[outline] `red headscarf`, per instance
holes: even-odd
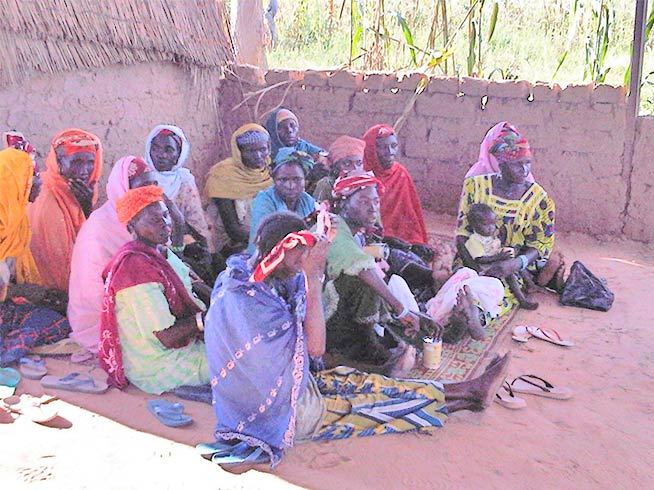
[[[291,250],[301,245],[312,247],[316,244],[317,238],[310,232],[305,230],[289,233],[259,262],[252,274],[250,281],[254,282],[258,282],[262,281],[272,273],[284,260],[286,251]]]
[[[335,198],[345,198],[350,196],[359,189],[371,186],[377,186],[379,193],[383,193],[385,189],[383,183],[370,172],[358,175],[353,175],[337,179],[332,192]]]
[[[506,163],[522,158],[531,158],[532,154],[530,150],[530,146],[528,142],[525,138],[521,138],[513,140],[509,140],[499,137],[490,148],[490,152],[499,162]]]
[[[128,190],[116,203],[116,211],[119,222],[125,225],[147,206],[156,202],[163,201],[163,190],[159,187],[155,185],[150,185]]]
[[[380,211],[384,235],[399,238],[413,244],[427,244],[428,239],[421,204],[413,180],[406,168],[397,162],[393,162],[390,168],[384,169],[378,159],[376,147],[377,138],[389,136],[395,134],[392,127],[384,124],[372,126],[365,134],[363,138],[366,144],[364,155],[364,168],[368,171],[372,171],[385,187],[385,192],[381,202]]]

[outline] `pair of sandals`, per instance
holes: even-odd
[[[58,398],[46,394],[38,398],[28,394],[21,395],[13,395],[5,398],[0,401],[0,423],[13,423],[16,417],[20,416],[24,416],[28,418],[33,422],[43,425],[47,425],[59,416],[56,409],[48,404]]]
[[[535,375],[528,374],[516,377],[511,383],[505,381],[501,388],[496,394],[495,401],[502,406],[511,409],[520,409],[526,407],[526,401],[522,398],[516,396],[515,393],[527,394],[549,398],[563,400],[570,399],[573,395],[573,391],[567,387],[556,386],[542,378]]]
[[[518,326],[514,328],[512,338],[517,341],[525,344],[530,338],[534,337],[560,346],[571,347],[575,345],[572,341],[565,339],[555,330],[551,328],[544,328],[532,326]]]
[[[204,458],[209,460],[217,464],[226,466],[239,465],[253,465],[266,463],[270,463],[270,456],[260,447],[251,447],[247,442],[229,441],[217,441],[213,443],[203,444],[196,445],[196,448]]]

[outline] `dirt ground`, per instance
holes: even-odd
[[[575,391],[574,399],[563,401],[525,395],[527,409],[514,411],[495,405],[482,414],[458,413],[451,416],[446,427],[432,435],[395,435],[308,444],[291,449],[272,474],[264,465],[237,475],[226,471],[196,455],[193,445],[211,440],[213,421],[211,406],[184,401],[195,422],[191,427],[176,429],[161,426],[144,407],[149,397],[131,386],[124,394],[112,389],[104,395],[86,395],[49,389],[61,399],[52,403],[62,416],[60,429],[41,426],[21,417],[9,425],[0,425],[0,480],[2,489],[182,489],[269,489],[301,487],[311,489],[428,489],[435,488],[623,489],[648,488],[654,476],[654,368],[654,339],[650,332],[654,317],[649,308],[654,277],[654,252],[651,247],[621,240],[602,242],[582,235],[560,235],[557,244],[571,263],[574,258],[583,261],[596,275],[606,278],[616,297],[613,309],[607,313],[559,306],[554,296],[539,295],[541,306],[536,312],[519,311],[514,323],[552,327],[577,344],[567,349],[535,339],[520,345],[505,334],[499,351],[513,350],[510,378],[523,374],[536,374]],[[48,358],[50,373],[59,374],[82,369],[102,378],[100,370]],[[448,233],[453,227],[452,218],[429,215],[430,228]],[[18,393],[42,394],[38,382],[26,380],[20,382]]]

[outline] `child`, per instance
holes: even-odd
[[[471,256],[477,264],[487,264],[497,261],[505,260],[514,256],[514,249],[507,247],[502,247],[500,240],[495,236],[496,230],[496,216],[492,208],[484,204],[476,203],[471,206],[468,213],[468,221],[473,230],[465,245]],[[527,285],[534,283],[526,270],[519,273],[510,274],[505,278],[510,290],[516,297],[521,307],[530,310],[534,310],[538,307],[538,303],[530,300],[522,290],[517,276],[520,274]]]

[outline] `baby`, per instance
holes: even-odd
[[[501,241],[495,235],[497,226],[495,213],[488,205],[477,203],[471,205],[467,215],[469,223],[473,230],[465,245],[468,251],[477,264],[487,264],[513,257],[515,253],[511,247],[502,247]],[[518,274],[522,277],[526,285],[534,284],[527,271],[511,274],[505,278],[510,289],[517,299],[521,307],[530,310],[534,310],[538,307],[538,303],[530,300],[520,286]]]

